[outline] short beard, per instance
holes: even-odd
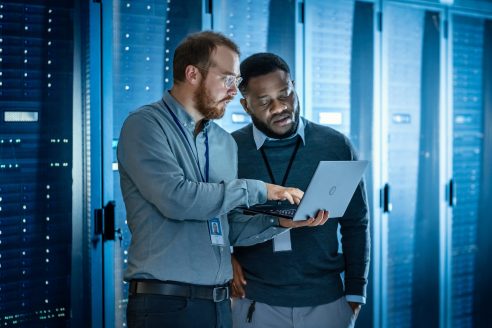
[[[200,85],[196,90],[193,95],[193,100],[197,109],[204,117],[204,118],[208,120],[219,119],[223,117],[225,113],[225,105],[222,109],[218,107],[218,102],[215,102],[207,91],[204,81],[201,81]],[[228,100],[232,99],[232,97],[228,97],[222,100]]]
[[[294,123],[289,130],[282,134],[275,133],[274,131],[270,130],[267,124],[257,119],[255,116],[251,115],[252,121],[256,128],[266,135],[267,137],[277,139],[284,139],[290,137],[296,133],[299,122],[300,116],[300,110],[298,100],[295,106]],[[282,115],[283,113],[277,114]]]

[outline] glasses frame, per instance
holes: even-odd
[[[230,89],[233,85],[238,89],[241,82],[242,82],[243,78],[240,76],[235,76],[231,74],[217,73],[216,74],[223,76],[224,86],[226,89]],[[192,65],[194,66],[201,70],[209,72],[211,70],[198,65]],[[215,67],[219,67],[217,66],[212,66]]]

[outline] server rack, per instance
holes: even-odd
[[[1,1],[0,6],[0,274],[0,322],[2,326],[19,325],[25,327],[40,327],[68,325],[73,314],[72,307],[73,295],[82,292],[73,279],[82,277],[77,268],[84,267],[81,258],[72,259],[72,252],[80,250],[80,245],[72,240],[81,240],[80,235],[72,234],[73,226],[78,226],[77,217],[73,216],[72,203],[73,137],[72,133],[74,88],[74,1]]]

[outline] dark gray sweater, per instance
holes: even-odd
[[[333,301],[345,294],[365,296],[369,263],[369,252],[370,244],[368,212],[364,185],[361,181],[343,218],[337,219],[329,219],[324,226],[312,228],[300,228],[291,230],[292,251],[273,253],[273,240],[248,247],[235,247],[234,252],[236,257],[241,264],[248,282],[246,286],[246,298],[277,306],[299,307],[325,304]],[[351,144],[345,136],[333,129],[304,120],[305,124],[305,145],[301,144],[285,186],[293,186],[305,191],[319,161],[326,160],[355,160],[356,156]],[[269,182],[269,175],[260,153],[256,148],[253,137],[252,124],[232,133],[238,145],[238,170],[239,178],[258,179]],[[268,141],[263,145],[277,184],[281,183],[298,137],[286,140]],[[338,253],[337,227],[339,223],[341,227],[343,254]],[[339,276],[345,270],[345,291]]]

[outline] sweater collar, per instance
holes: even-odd
[[[271,138],[267,136],[262,132],[253,124],[252,125],[253,132],[253,136],[257,150],[259,150],[267,140],[270,141],[278,141],[291,139],[297,137],[295,136],[300,136],[302,140],[304,145],[305,145],[305,128],[304,119],[300,117],[296,132],[289,137],[285,139],[279,139]]]

